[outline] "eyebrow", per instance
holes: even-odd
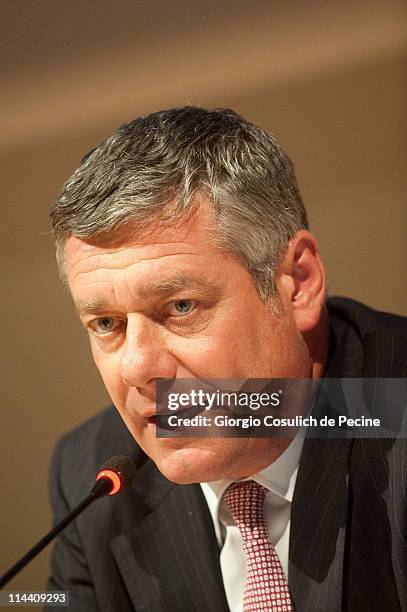
[[[93,314],[105,311],[107,310],[107,304],[104,300],[100,299],[92,299],[84,301],[80,301],[75,304],[76,309],[80,315],[87,314]]]
[[[173,277],[154,282],[155,281],[148,282],[138,288],[136,292],[138,297],[142,299],[147,299],[151,297],[165,297],[183,290],[204,291],[208,298],[215,301],[219,299],[221,294],[221,288],[212,283],[189,275],[184,273]],[[80,301],[76,304],[76,308],[79,314],[89,314],[101,312],[108,310],[108,305],[106,301],[102,299],[94,298],[86,301]]]
[[[158,297],[169,295],[186,289],[191,290],[208,291],[212,294],[220,295],[220,288],[209,282],[183,273],[170,278],[154,282],[155,281],[149,282],[140,287],[137,291],[138,296],[142,298],[147,298],[151,296]]]

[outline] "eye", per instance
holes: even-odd
[[[112,317],[106,316],[94,320],[89,323],[89,326],[96,334],[103,335],[109,334],[123,323],[119,320]]]
[[[166,310],[166,314],[170,316],[179,317],[190,314],[195,308],[197,303],[195,300],[183,299],[177,300],[172,302],[167,305]]]

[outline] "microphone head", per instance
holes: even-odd
[[[96,482],[92,491],[98,497],[106,495],[115,495],[131,484],[135,477],[136,473],[136,468],[134,462],[129,456],[119,455],[111,458],[102,465],[96,477]]]

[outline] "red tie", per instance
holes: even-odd
[[[286,578],[274,547],[269,538],[264,518],[264,502],[267,489],[251,480],[231,484],[224,494],[223,498],[242,536],[247,565],[247,579],[243,599],[243,612],[293,612],[294,610]]]

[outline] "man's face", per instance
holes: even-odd
[[[83,324],[89,332],[93,356],[111,398],[133,436],[167,478],[181,483],[245,477],[262,469],[277,458],[289,442],[276,438],[263,439],[231,438],[156,438],[155,419],[155,379],[189,378],[204,380],[220,378],[234,379],[309,376],[309,356],[305,343],[295,324],[290,298],[286,295],[282,275],[276,278],[282,304],[278,312],[275,302],[264,304],[259,297],[253,279],[242,263],[209,244],[202,227],[215,229],[210,206],[206,201],[191,222],[141,235],[131,225],[119,246],[109,247],[98,242],[70,237],[65,246],[66,269],[69,286]]]

